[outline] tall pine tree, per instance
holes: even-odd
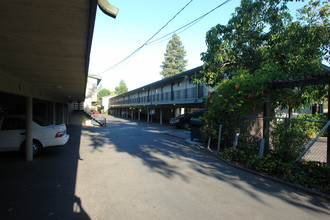
[[[187,60],[184,60],[185,55],[186,57],[186,52],[179,37],[175,34],[173,34],[171,39],[167,45],[166,53],[164,55],[166,60],[162,63],[161,68],[163,69],[160,73],[163,77],[164,78],[170,77],[174,75],[178,74],[186,70],[185,68],[187,64]]]
[[[119,86],[115,87],[115,93],[118,95],[125,93],[129,90],[128,89],[124,80],[122,78],[119,84]]]

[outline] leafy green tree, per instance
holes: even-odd
[[[208,85],[220,87],[218,83],[223,83],[225,79],[230,80],[241,70],[248,71],[252,76],[263,75],[265,81],[261,81],[255,77],[256,81],[262,86],[268,81],[279,79],[291,78],[306,75],[322,74],[322,69],[321,60],[328,60],[329,54],[329,3],[323,2],[323,7],[319,0],[312,0],[309,5],[300,10],[300,20],[304,22],[293,22],[285,2],[280,0],[242,0],[240,6],[236,8],[235,12],[227,25],[218,25],[212,28],[206,35],[207,51],[202,53],[203,69],[202,73],[195,76],[197,82],[202,82]],[[313,101],[318,101],[324,98],[326,86],[320,86],[308,87],[297,89],[285,89],[272,93],[272,99],[274,107],[292,107],[297,108],[308,105]]]
[[[314,45],[319,45],[319,44],[323,45],[319,48],[321,53],[322,59],[330,63],[330,46],[329,48],[330,40],[330,5],[329,1],[325,0],[311,0],[308,5],[304,6],[302,9],[298,10],[299,14],[298,18],[304,25],[310,28],[309,30],[310,36],[312,36],[314,41]]]
[[[270,0],[266,1],[262,0],[242,0],[240,6],[235,9],[235,12],[227,25],[217,25],[207,32],[206,37],[207,51],[201,54],[201,58],[204,62],[202,74],[197,75],[197,80],[211,86],[215,86],[225,78],[231,78],[234,73],[240,69],[249,70],[251,74],[260,68],[267,58],[265,56],[268,48],[273,46],[268,44],[273,36],[281,32],[291,20],[286,3],[279,0]]]
[[[329,20],[330,14],[330,5],[327,1],[311,0],[309,4],[298,10],[299,14],[298,15],[299,21],[291,23],[284,29],[282,33],[273,36],[271,40],[272,47],[268,50],[267,58],[269,58],[268,62],[272,62],[273,65],[276,66],[281,74],[281,78],[293,78],[308,75],[316,75],[324,73],[321,63],[323,61],[329,62],[330,30]],[[282,92],[274,91],[277,94],[273,94],[273,102],[278,104],[283,108],[297,108],[309,106],[313,102],[318,102],[322,101],[327,93],[327,85],[320,85],[316,86],[311,86],[294,89],[284,89],[280,91]]]
[[[102,89],[98,92],[97,97],[98,100],[103,97],[106,96],[108,96],[112,94],[112,93],[114,93],[109,90],[104,88]]]
[[[269,82],[279,79],[284,79],[323,73],[322,60],[329,61],[329,32],[329,3],[318,0],[313,0],[300,11],[299,21],[293,22],[285,1],[275,0],[242,0],[241,5],[237,8],[227,25],[218,25],[212,28],[206,35],[207,51],[201,54],[204,62],[203,71],[195,76],[195,81],[204,83],[215,88],[214,94],[207,99],[208,111],[205,117],[206,124],[202,129],[204,134],[216,136],[218,125],[231,115],[238,115],[257,114],[261,112],[263,104],[270,101],[265,94],[270,91]],[[271,102],[273,109],[277,107],[286,108],[300,108],[322,100],[327,93],[327,85],[320,85],[291,89],[280,89],[271,91]]]
[[[185,52],[184,47],[181,42],[179,37],[175,34],[173,34],[171,39],[167,45],[166,53],[164,55],[166,60],[162,63],[161,68],[163,69],[160,73],[163,77],[164,78],[170,77],[174,75],[178,74],[186,70],[185,68],[187,64],[187,60],[184,59],[186,55],[186,50]]]
[[[119,82],[119,86],[115,87],[115,93],[118,95],[125,93],[129,90],[128,89],[125,82],[123,82],[125,81],[121,79],[120,84]]]

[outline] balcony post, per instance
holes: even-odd
[[[149,109],[147,109],[147,122],[149,122]]]

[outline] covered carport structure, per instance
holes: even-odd
[[[88,74],[89,58],[92,40],[96,10],[98,0],[83,0],[79,1],[71,0],[54,0],[50,1],[38,0],[32,1],[0,1],[0,92],[12,95],[17,95],[25,98],[26,128],[26,158],[29,162],[33,159],[32,150],[32,138],[31,131],[33,104],[33,99],[44,100],[53,103],[54,110],[58,106],[66,106],[73,101],[83,101],[85,97],[85,91]],[[110,5],[106,0],[100,0],[99,4],[103,11],[114,18],[118,10]]]

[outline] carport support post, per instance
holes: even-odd
[[[53,113],[52,118],[52,124],[56,124],[56,104],[54,101],[52,104],[52,115]]]
[[[221,137],[222,128],[222,124],[220,124],[219,127],[218,141],[217,150],[218,155],[220,153],[220,149]]]
[[[149,122],[149,109],[147,109],[147,122]]]
[[[66,125],[70,125],[70,113],[69,104],[65,105],[67,106],[66,109]]]
[[[65,106],[66,105],[62,104],[62,123],[65,123]]]
[[[266,118],[270,116],[271,107],[270,102],[271,102],[271,98],[270,91],[267,91],[266,94],[267,100],[265,104],[264,105],[264,115],[265,117],[263,119],[263,137],[265,141],[264,142],[264,151],[267,152],[269,151],[269,147],[270,127],[270,119],[268,118]]]
[[[27,97],[26,100],[26,140],[25,144],[26,144],[25,148],[26,156],[26,161],[32,161],[33,159],[32,140],[32,122],[33,102],[32,97]]]
[[[140,122],[140,117],[141,109],[139,109],[138,112],[138,119]]]
[[[163,122],[162,117],[162,108],[160,108],[160,125],[162,125],[162,120]]]

